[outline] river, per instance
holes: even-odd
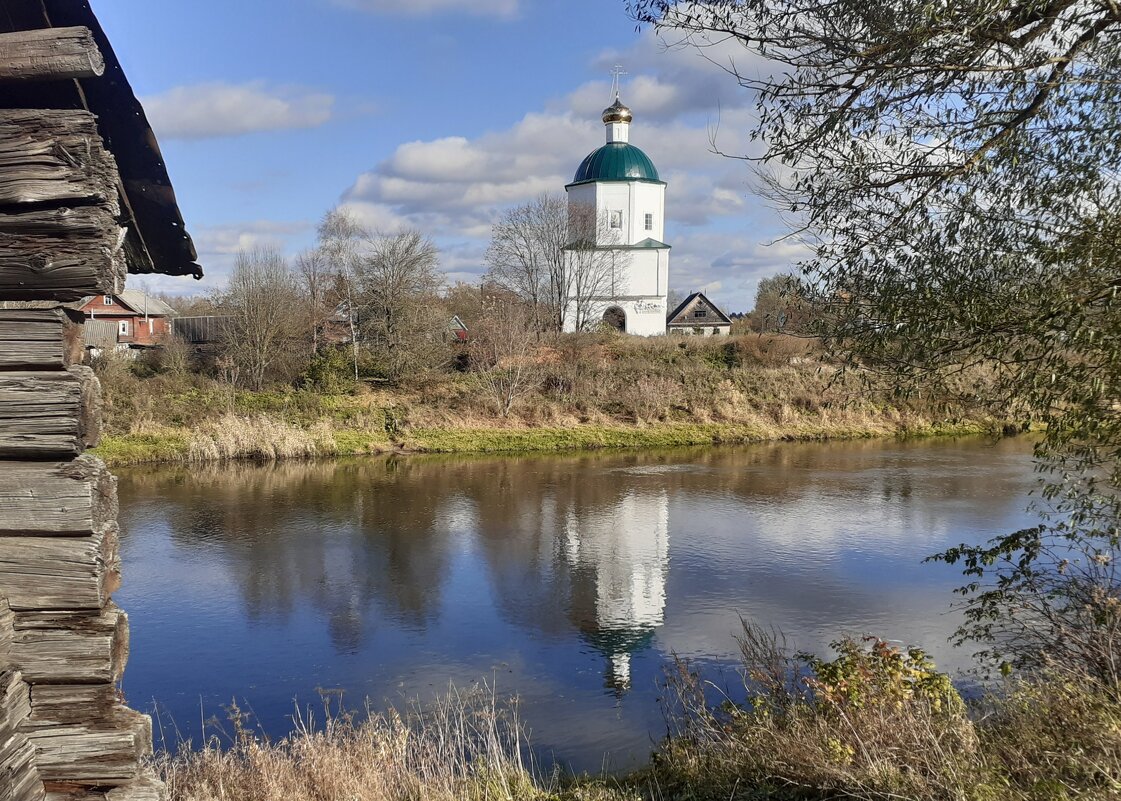
[[[926,648],[946,670],[968,668],[968,652],[946,642],[959,619],[950,609],[961,574],[950,566],[922,563],[925,556],[961,541],[974,542],[1030,524],[1028,493],[1034,485],[1028,441],[967,439],[906,442],[868,441],[520,457],[389,457],[327,462],[120,470],[123,585],[116,598],[132,620],[132,653],[122,686],[130,705],[156,714],[156,746],[215,731],[223,706],[236,698],[270,736],[288,732],[294,705],[319,707],[319,690],[342,690],[348,706],[397,704],[485,681],[504,696],[516,694],[536,749],[580,770],[623,769],[645,761],[664,728],[657,683],[673,654],[688,658],[717,682],[733,686],[738,616],[781,629],[798,649],[823,652],[838,635],[870,633]]]

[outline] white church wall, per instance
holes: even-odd
[[[629,233],[629,244],[635,244],[649,238],[664,242],[664,206],[665,186],[660,184],[635,182],[633,185],[632,211],[631,215],[632,229]],[[645,217],[647,213],[651,214],[653,226],[649,231],[645,229]]]
[[[623,251],[624,256],[619,260],[626,264],[623,271],[627,279],[619,284],[619,296],[646,296],[661,295],[663,286],[660,281],[658,251],[650,250]]]

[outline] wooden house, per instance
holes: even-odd
[[[99,440],[100,388],[92,371],[81,365],[84,315],[67,305],[88,297],[122,297],[126,272],[202,276],[152,130],[87,0],[4,0],[0,23],[0,290],[0,798],[4,801],[159,801],[166,793],[144,762],[152,747],[151,720],[124,705],[118,686],[128,655],[128,617],[111,599],[120,582],[116,481],[100,460],[83,452]]]
[[[667,320],[667,333],[680,335],[727,335],[731,333],[732,320],[701,292],[693,292],[669,314]]]
[[[78,310],[90,321],[108,321],[115,326],[115,344],[123,348],[148,348],[160,345],[171,332],[172,319],[175,315],[174,309],[159,300],[139,291],[126,290],[117,295],[99,295],[86,297],[78,304]]]

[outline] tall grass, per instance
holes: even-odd
[[[502,702],[486,687],[463,694],[453,690],[427,707],[354,716],[326,707],[322,722],[299,714],[290,736],[270,743],[243,726],[235,708],[232,741],[223,746],[214,738],[198,749],[159,756],[157,766],[168,784],[171,801],[421,801],[763,801],[831,801],[842,798],[875,801],[1102,801],[1121,798],[1121,706],[1115,690],[1076,672],[1019,677],[978,702],[967,703],[919,649],[901,649],[875,639],[835,642],[835,659],[790,653],[779,635],[746,625],[740,643],[747,701],[712,704],[711,686],[680,660],[666,674],[668,734],[645,769],[620,778],[573,777],[539,770],[532,760],[515,704]]]
[[[235,710],[233,743],[225,747],[212,739],[197,751],[185,746],[178,754],[161,756],[158,767],[168,785],[171,801],[349,801],[507,801],[549,798],[550,780],[537,778],[526,755],[527,748],[516,704],[503,702],[485,688],[462,694],[454,690],[426,707],[379,713],[368,710],[360,719],[325,705],[322,722],[307,713],[296,715],[293,733],[279,742],[266,742],[240,724]]]

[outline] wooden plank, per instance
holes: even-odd
[[[117,529],[114,524],[88,537],[0,537],[0,585],[4,588],[13,611],[20,612],[45,611],[101,611],[119,585],[119,561]]]
[[[43,299],[73,301],[94,294],[118,294],[123,290],[126,267],[122,244],[126,233],[117,223],[118,212],[115,207],[105,204],[55,208],[34,208],[13,213],[0,214],[0,298],[15,300]]]
[[[0,110],[0,206],[34,203],[66,204],[100,202],[119,212],[118,175],[114,158],[106,149],[98,132],[96,118],[84,110]]]
[[[37,754],[36,760],[41,779],[45,782],[63,782],[95,787],[122,786],[142,777],[140,761],[152,753],[150,717],[118,705],[106,718],[91,723],[60,725],[43,722],[27,721],[21,729],[34,744]]]
[[[40,80],[61,80],[73,78],[88,78],[101,76],[105,70],[105,62],[88,27],[70,27],[17,31],[0,34],[0,80],[9,81]]]
[[[63,369],[82,362],[83,353],[82,332],[82,317],[79,312],[59,307],[51,309],[34,309],[0,308],[0,370],[14,370]]]
[[[116,480],[100,460],[87,454],[69,462],[0,462],[0,538],[8,536],[81,536],[99,532],[117,517]]]
[[[91,684],[71,685],[37,684],[31,686],[31,720],[38,722],[48,721],[60,724],[68,724],[88,722],[105,716],[121,701],[120,694],[114,684]]]
[[[38,371],[0,372],[0,457],[13,459],[66,458],[80,455],[86,448],[95,445],[99,436],[101,419],[100,386],[92,370],[83,366],[74,366],[65,371],[49,372]]]
[[[62,612],[16,614],[12,664],[21,670],[26,681],[32,684],[112,684],[120,680],[128,657],[129,643],[128,617],[115,604],[109,603],[99,615]]]

